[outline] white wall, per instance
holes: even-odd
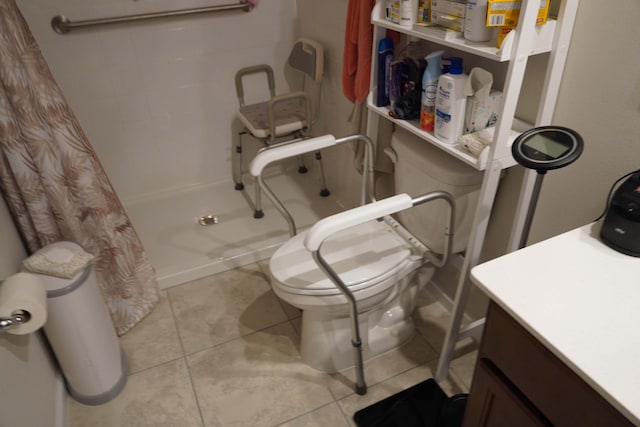
[[[0,426],[62,426],[64,419],[64,390],[62,382],[54,367],[47,348],[39,333],[18,336],[5,333],[0,335],[0,376],[2,395],[0,399]],[[0,194],[0,228],[2,235],[0,242],[0,281],[17,272],[26,253],[7,209],[4,199]]]
[[[318,123],[313,133],[317,135],[329,133],[337,137],[352,135],[352,124],[349,120],[354,105],[343,96],[342,85],[342,72],[344,32],[347,10],[347,0],[326,0],[322,1],[304,0],[297,0],[298,17],[300,36],[315,39],[323,45],[325,50],[325,77],[323,82],[322,99],[322,108]],[[350,145],[342,145],[334,149],[323,151],[324,166],[329,171],[327,175],[328,187],[337,198],[347,205],[352,205],[359,201],[361,176],[356,172],[353,166],[353,152]]]
[[[240,11],[208,14],[73,31],[66,35],[58,35],[49,27],[53,15],[63,14],[73,21],[77,20],[233,3],[233,0],[187,0],[178,2],[169,0],[118,0],[78,2],[71,0],[18,0],[19,7],[29,24],[55,77],[99,156],[117,192],[124,202],[144,195],[231,178],[230,157],[233,120],[238,107],[234,83],[235,72],[245,66],[263,63],[272,65],[279,77],[297,31],[295,2],[291,0],[265,0],[250,13]],[[287,91],[281,76],[276,86],[283,91]]]
[[[531,233],[531,241],[538,241],[593,221],[603,210],[607,193],[610,187],[617,178],[640,167],[640,57],[637,52],[640,39],[640,3],[636,0],[620,0],[615,2],[615,7],[603,7],[603,3],[583,0],[580,4],[564,76],[553,122],[576,129],[585,138],[585,149],[581,159],[567,168],[549,173],[545,179]]]

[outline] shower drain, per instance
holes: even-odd
[[[205,226],[213,225],[218,224],[220,220],[218,216],[214,215],[208,215],[200,217],[198,221],[200,225]]]

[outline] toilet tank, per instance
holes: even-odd
[[[413,197],[436,190],[446,191],[452,195],[455,201],[456,213],[452,254],[464,251],[468,241],[476,206],[484,173],[473,168],[436,147],[403,129],[396,129],[392,136],[391,145],[396,157],[394,160],[395,194],[406,193]],[[444,250],[444,229],[448,214],[448,204],[441,200],[435,200],[398,213],[397,218],[410,232],[434,252],[441,254]]]

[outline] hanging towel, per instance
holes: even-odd
[[[373,27],[370,22],[372,10],[375,4],[375,0],[349,0],[347,13],[344,48],[342,78],[344,96],[353,103],[361,103],[365,100],[369,90],[373,32]]]
[[[342,74],[343,90],[345,97],[355,104],[351,115],[352,133],[363,133],[366,128],[366,108],[363,104],[369,92],[371,66],[372,62],[373,26],[370,21],[373,8],[376,2],[375,0],[349,0],[346,23]],[[374,161],[374,169],[378,172],[383,172],[388,174],[393,172],[393,164],[383,151],[385,147],[389,146],[392,127],[391,122],[382,121],[379,128],[378,140],[374,142],[376,146],[376,155]],[[359,173],[363,173],[363,167],[365,148],[362,142],[353,144],[354,156],[353,166]]]

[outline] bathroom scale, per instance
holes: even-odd
[[[434,379],[429,379],[356,412],[353,417],[357,427],[457,427],[461,426],[468,394],[459,394],[448,397]]]

